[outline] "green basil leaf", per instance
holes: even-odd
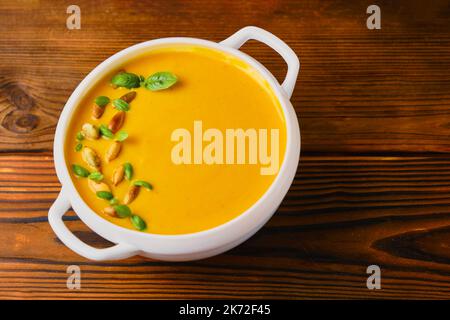
[[[130,218],[133,225],[137,230],[142,231],[146,228],[146,224],[144,220],[140,217],[136,215],[132,215],[131,218]]]
[[[132,213],[130,209],[127,205],[115,205],[114,208],[116,212],[116,213],[120,218],[124,218],[130,216]]]
[[[77,133],[76,138],[77,141],[81,141],[85,139],[83,138],[85,138],[83,133],[81,131]]]
[[[125,163],[124,166],[125,177],[127,180],[131,180],[133,175],[133,170],[134,172],[132,165],[129,163]]]
[[[95,99],[94,103],[100,107],[104,107],[110,102],[110,98],[105,96],[99,96]]]
[[[117,74],[110,80],[112,84],[118,87],[124,87],[128,89],[141,87],[140,86],[140,78],[136,74],[125,72],[121,72]]]
[[[119,203],[119,200],[117,198],[113,198],[109,201],[111,205],[115,205]]]
[[[156,91],[166,89],[170,87],[176,83],[178,79],[175,75],[169,72],[157,72],[147,78],[144,84],[145,88],[150,89],[148,90]]]
[[[94,172],[92,173],[87,177],[90,179],[98,182],[102,181],[104,177],[102,173],[98,172]]]
[[[79,177],[88,177],[90,173],[88,170],[81,166],[76,164],[73,164],[72,167],[72,169],[75,175]]]
[[[145,181],[139,180],[138,180],[133,183],[136,187],[137,186],[143,187],[149,190],[152,190],[153,188],[153,186],[149,183]]]
[[[114,135],[111,130],[104,125],[102,125],[104,124],[100,125],[99,130],[102,136],[103,136],[110,139],[114,138]]]
[[[113,194],[111,192],[105,191],[99,191],[96,193],[97,197],[102,198],[100,199],[111,200],[113,198]]]
[[[119,131],[116,135],[116,140],[120,142],[121,142],[125,141],[128,137],[128,133],[124,131]]]
[[[129,104],[125,101],[121,99],[116,99],[114,100],[113,101],[113,105],[117,110],[122,111],[129,111]]]
[[[75,147],[75,151],[77,152],[81,151],[81,150],[83,147],[84,146],[80,143],[78,143]]]

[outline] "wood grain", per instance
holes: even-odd
[[[95,263],[79,257],[64,246],[51,231],[46,218],[48,209],[59,191],[59,185],[55,175],[51,157],[47,155],[1,155],[0,188],[0,240],[1,246],[0,269],[0,298],[266,298],[447,298],[450,293],[450,254],[448,240],[450,236],[450,159],[441,157],[303,157],[301,170],[281,207],[265,228],[247,242],[223,255],[197,262],[177,263],[159,262],[137,257],[117,262]],[[71,212],[66,218],[67,225],[83,240],[96,247],[107,247],[108,243],[91,232]],[[382,291],[369,291],[366,287],[366,267],[372,264],[378,264],[383,270]],[[82,272],[82,289],[78,291],[66,290],[65,283],[67,279],[66,268],[73,264],[80,265]]]
[[[4,1],[0,3],[0,195],[0,298],[288,298],[450,298],[450,117],[450,6],[448,1],[376,1],[382,10],[382,30],[368,30],[365,25],[367,2],[329,1],[137,1],[76,1],[82,11],[82,30],[66,30],[66,3],[50,1]],[[300,120],[302,135],[302,156],[298,174],[284,202],[274,217],[258,234],[242,245],[225,254],[201,261],[185,263],[165,263],[137,257],[117,262],[96,263],[85,260],[69,250],[55,237],[47,222],[47,212],[60,187],[54,172],[51,152],[55,127],[64,104],[78,83],[99,63],[114,53],[138,42],[169,36],[190,36],[220,41],[245,25],[257,25],[272,32],[288,43],[301,58],[301,73],[292,100]],[[261,44],[251,42],[242,49],[261,61],[281,81],[287,70],[280,56]],[[90,232],[72,212],[66,216],[66,224],[86,242],[102,248],[109,243]],[[73,264],[82,266],[82,289],[71,291],[66,288],[66,267]],[[373,263],[382,268],[382,290],[368,290],[366,268]]]

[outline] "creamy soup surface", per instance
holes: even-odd
[[[84,139],[79,143],[96,151],[101,159],[101,171],[104,177],[103,181],[111,187],[111,192],[120,204],[134,180],[143,180],[152,184],[153,190],[141,188],[136,198],[128,206],[132,212],[142,218],[146,224],[145,232],[156,234],[183,234],[201,231],[218,226],[238,216],[254,204],[269,188],[277,175],[261,175],[261,164],[175,164],[171,159],[172,150],[177,143],[171,140],[172,131],[184,127],[193,133],[193,121],[202,121],[203,129],[216,128],[223,132],[230,128],[279,129],[279,162],[281,167],[286,145],[286,129],[284,117],[278,101],[267,83],[248,65],[235,57],[207,48],[189,45],[179,45],[154,50],[137,57],[122,66],[123,70],[146,77],[157,72],[169,71],[177,76],[178,82],[167,90],[151,91],[143,87],[132,89],[111,87],[110,80],[117,70],[94,86],[86,95],[75,111],[66,135],[65,152],[67,166],[71,172],[73,182],[81,197],[100,216],[117,225],[136,230],[129,218],[114,217],[102,211],[110,204],[107,200],[101,199],[88,186],[89,179],[75,176],[70,168],[74,163],[94,172],[82,159],[82,150],[75,151],[77,134],[86,122],[98,127],[102,124],[107,125],[117,111],[110,102],[100,119],[92,119],[93,102],[97,96],[106,96],[113,100],[131,91],[136,91],[136,97],[130,104],[121,130],[126,131],[129,136],[124,142],[117,158],[109,162],[104,161],[104,156],[113,140],[102,138],[95,140]],[[133,165],[132,181],[125,179],[116,186],[111,183],[113,172],[118,166],[127,162]]]

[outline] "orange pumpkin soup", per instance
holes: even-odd
[[[283,160],[286,144],[286,126],[281,107],[269,85],[254,69],[238,58],[209,48],[190,45],[180,45],[159,48],[132,59],[110,75],[99,81],[85,96],[75,111],[66,134],[65,157],[74,184],[81,197],[93,211],[113,223],[123,227],[155,234],[183,234],[201,231],[218,226],[240,215],[254,204],[267,190],[274,180]]]

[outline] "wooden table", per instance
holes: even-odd
[[[381,8],[382,30],[367,30],[365,8],[373,2],[325,1],[92,1],[76,0],[81,9],[81,30],[67,30],[66,23],[68,2],[2,0],[0,8],[0,298],[438,298],[450,297],[450,1],[376,1]],[[272,32],[288,43],[301,58],[302,67],[292,101],[299,116],[302,134],[302,153],[298,174],[280,209],[259,233],[239,247],[219,256],[201,261],[181,263],[159,262],[137,257],[122,261],[98,263],[86,260],[71,251],[56,238],[47,221],[47,211],[61,188],[53,168],[52,145],[55,126],[65,102],[78,83],[99,63],[114,53],[133,44],[150,39],[171,36],[189,36],[219,41],[245,25],[257,25]],[[264,45],[250,43],[242,49],[263,62],[280,80],[286,69],[281,58]],[[88,230],[71,212],[66,220],[68,226],[85,241],[94,246],[105,247],[108,243]],[[381,268],[382,290],[368,290],[366,268],[373,263]],[[82,273],[82,290],[67,290],[68,265],[80,265]]]

